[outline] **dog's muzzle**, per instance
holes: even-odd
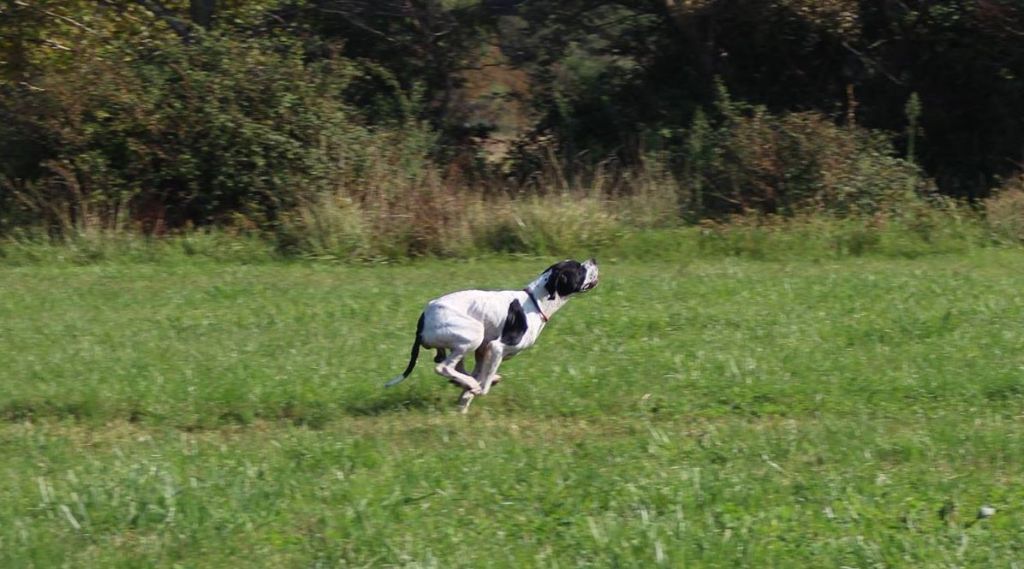
[[[591,258],[582,265],[586,270],[586,276],[580,291],[583,292],[589,291],[597,286],[599,281],[599,270],[595,259]]]

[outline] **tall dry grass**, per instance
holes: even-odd
[[[1024,243],[1024,173],[1008,180],[998,189],[994,195],[983,202],[983,209],[987,224],[991,229],[993,238],[999,241],[1014,244]]]
[[[630,229],[671,227],[681,224],[679,204],[684,190],[663,168],[644,168],[620,171],[603,164],[584,175],[568,177],[560,168],[546,168],[528,181],[529,186],[511,184],[506,180],[466,183],[458,176],[445,176],[435,167],[423,161],[411,169],[398,152],[390,156],[382,155],[357,176],[342,180],[329,190],[307,194],[295,211],[285,217],[278,229],[278,240],[287,251],[314,258],[345,259],[367,259],[423,256],[459,257],[491,252],[559,255],[604,248]]]

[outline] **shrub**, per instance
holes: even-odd
[[[549,255],[583,254],[606,246],[619,237],[624,226],[599,197],[568,194],[511,201],[490,210],[493,217],[488,223],[480,225],[476,232],[484,248],[495,251]]]
[[[223,224],[243,220],[263,226],[295,206],[303,193],[325,187],[341,170],[356,171],[364,162],[370,134],[336,95],[354,71],[343,59],[306,64],[297,46],[273,40],[256,40],[207,34],[202,41],[189,44],[172,41],[130,48],[114,43],[103,56],[83,57],[68,67],[40,78],[38,91],[8,87],[10,96],[0,102],[0,116],[13,119],[2,127],[3,151],[30,146],[19,163],[5,162],[8,169],[0,183],[16,198],[3,205],[20,210],[22,215],[8,215],[8,224],[39,218],[61,235],[96,228],[132,227],[157,233],[187,224]]]
[[[926,188],[925,181],[914,164],[895,157],[891,144],[885,135],[855,126],[838,126],[822,114],[813,112],[770,114],[765,107],[747,105],[730,100],[723,88],[712,119],[699,112],[691,126],[685,152],[684,182],[693,192],[692,207],[699,216],[757,213],[790,215],[810,209],[844,215],[874,213],[897,196]]]
[[[1024,243],[1024,175],[1020,175],[1004,183],[994,195],[983,202],[983,209],[988,226],[994,239],[1001,242],[1015,244]]]

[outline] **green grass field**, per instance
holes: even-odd
[[[1024,251],[991,249],[905,260],[874,258],[804,261],[675,258],[644,262],[602,259],[602,285],[559,312],[533,350],[502,365],[505,380],[461,417],[453,411],[458,391],[433,374],[427,352],[411,379],[391,391],[380,385],[404,367],[421,304],[444,292],[467,287],[504,288],[523,286],[553,259],[438,261],[375,267],[292,263],[245,265],[210,262],[23,266],[0,269],[0,567],[383,567],[734,567],[1020,567],[1024,547]],[[982,505],[996,508],[995,516],[976,519]]]

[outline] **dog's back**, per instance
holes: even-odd
[[[448,294],[429,302],[424,311],[425,324],[424,345],[435,347],[445,347],[446,343],[438,336],[462,327],[469,327],[477,331],[482,329],[482,338],[496,338],[500,336],[511,302],[517,299],[517,291],[497,291],[465,290]]]

